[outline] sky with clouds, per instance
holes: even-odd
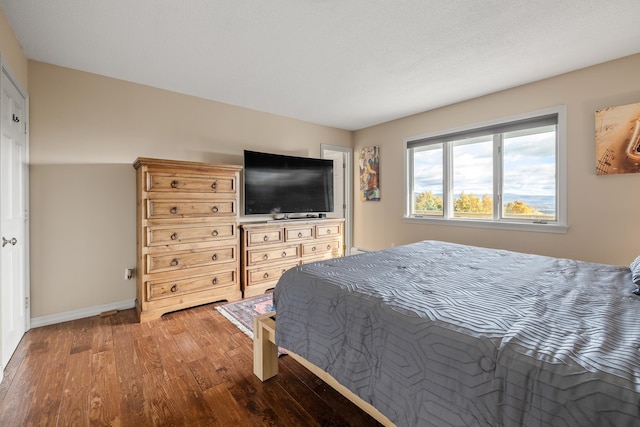
[[[504,176],[503,193],[536,196],[555,196],[555,131],[546,131],[524,136],[505,134],[503,150],[504,160]],[[454,175],[454,194],[463,191],[467,194],[472,193],[480,197],[485,194],[493,194],[493,148],[490,136],[466,141],[455,145],[453,151]],[[434,149],[416,150],[414,157],[414,189],[417,193],[430,190],[435,194],[442,194],[443,169],[442,164],[442,145],[438,144]]]

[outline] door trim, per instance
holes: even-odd
[[[344,191],[346,207],[345,208],[345,255],[349,255],[352,246],[353,232],[353,160],[353,148],[328,144],[321,144],[320,149],[322,158],[325,158],[325,151],[335,151],[344,153],[346,155],[345,164],[345,186]]]

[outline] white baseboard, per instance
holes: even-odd
[[[135,307],[135,300],[127,300],[114,303],[96,306],[49,315],[31,318],[30,325],[33,328],[50,325],[83,318],[94,316],[106,311],[115,310],[123,310]]]

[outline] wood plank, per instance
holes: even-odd
[[[367,416],[363,418],[361,413],[356,412],[356,416],[352,416],[353,410],[353,404],[336,392],[332,396],[333,399],[325,399],[313,389],[309,388],[308,383],[311,382],[307,378],[313,376],[309,371],[305,372],[294,370],[284,365],[292,365],[283,363],[278,375],[270,381],[276,383],[282,388],[282,390],[293,398],[312,415],[321,425],[342,426],[351,426],[360,424],[364,422],[370,422]],[[286,359],[285,355],[282,359]],[[327,386],[326,388],[333,390]]]
[[[171,379],[164,384],[165,390],[180,411],[184,420],[184,425],[200,425],[204,426],[215,425],[222,425],[227,421],[222,419],[218,419],[216,415],[217,409],[217,405],[211,406],[204,398],[203,393],[194,377],[186,373],[185,375]]]
[[[88,406],[87,397],[87,386],[73,390],[64,388],[59,406],[58,421],[57,419],[58,425],[67,426],[89,426],[88,410],[85,408]]]
[[[303,425],[307,426],[320,425],[302,409],[294,398],[286,404],[278,397],[283,393],[277,383],[263,383],[252,373],[253,359],[251,352],[240,348],[229,353],[227,364],[235,367],[230,372],[233,382],[231,388],[237,392],[233,395],[241,402],[246,399],[246,407],[256,409],[256,414],[264,417],[264,422],[273,422],[284,425]],[[247,340],[251,341],[246,335]]]
[[[46,356],[28,355],[21,364],[10,383],[0,405],[0,425],[5,426],[19,426],[24,425],[24,420],[32,409],[32,404],[35,400],[35,393],[39,383],[40,379],[41,368],[48,363]],[[3,384],[8,380],[3,379]]]
[[[71,354],[87,351],[91,350],[93,338],[93,332],[95,329],[96,317],[89,317],[91,318],[80,319],[73,322],[71,331],[72,337]]]
[[[141,377],[145,372],[144,368],[141,365],[136,353],[133,339],[129,334],[122,332],[118,333],[114,333],[114,351],[116,367],[116,370],[120,383],[130,378]]]
[[[91,426],[121,426],[119,393],[117,393],[119,387],[116,373],[115,356],[112,350],[92,354],[91,363],[91,388],[89,392],[89,422]]]
[[[92,353],[101,353],[113,349],[113,339],[111,318],[97,317],[93,326],[94,330],[92,338],[91,349]]]
[[[367,412],[360,410],[356,410],[357,406],[351,401],[295,360],[289,356],[280,357],[282,371],[286,376],[288,371],[299,381],[303,383],[309,390],[309,394],[313,396],[311,399],[315,402],[314,406],[322,406],[320,402],[327,404],[345,419],[348,425],[361,425],[380,426],[384,425],[373,419]],[[283,380],[286,385],[282,386],[288,390],[294,386],[290,384],[291,379],[285,378]],[[280,381],[279,377],[274,377],[273,380]]]
[[[251,425],[260,426],[263,424],[256,424],[252,418],[233,396],[228,387],[224,384],[220,384],[203,392],[203,397],[209,406],[215,410],[219,420],[223,420],[228,426],[244,426]]]
[[[88,407],[89,403],[88,398],[88,388],[90,383],[91,369],[91,354],[89,348],[85,351],[73,353],[73,345],[72,347],[62,393],[58,415],[58,422],[60,425],[89,426]]]
[[[62,324],[58,332],[46,338],[49,343],[48,351],[41,356],[47,359],[40,359],[41,365],[36,368],[38,378],[35,392],[30,395],[31,400],[23,403],[30,406],[23,425],[43,426],[48,425],[54,425],[59,412],[59,408],[63,393],[63,387],[67,369],[69,364],[73,338],[72,333],[73,329],[77,327],[75,321]]]
[[[201,391],[205,391],[218,385],[224,382],[224,378],[219,375],[209,358],[205,356],[206,357],[188,363],[191,374],[197,383]]]
[[[165,379],[170,379],[182,376],[189,371],[188,364],[186,363],[182,354],[180,351],[172,351],[164,352],[164,350],[161,354],[161,361],[164,371]]]
[[[206,356],[194,338],[189,331],[185,331],[174,336],[174,339],[186,362],[188,363],[195,360],[202,358]]]
[[[0,387],[0,426],[49,425],[133,426],[161,425],[300,426],[376,426],[376,422],[288,356],[280,358],[280,375],[262,384],[252,373],[252,341],[215,310],[212,304],[165,315],[161,319],[139,324],[134,310],[124,310],[106,318],[96,317],[33,329],[26,334],[5,372],[5,378]]]
[[[144,383],[141,375],[140,377],[132,377],[122,378],[119,382],[119,390],[115,393],[120,396],[120,400],[119,405],[121,409],[122,426],[132,426],[145,425],[148,421],[148,414],[146,408],[144,388]]]
[[[161,352],[154,338],[150,336],[147,336],[134,340],[134,347],[136,354],[141,366],[147,373],[163,376],[164,368],[161,359]]]

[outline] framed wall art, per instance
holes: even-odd
[[[379,146],[373,146],[371,147],[365,147],[360,150],[359,157],[360,187],[360,199],[363,201],[380,201],[380,183],[379,160]]]
[[[636,173],[640,172],[640,103],[605,108],[595,111],[596,169],[597,175]]]

